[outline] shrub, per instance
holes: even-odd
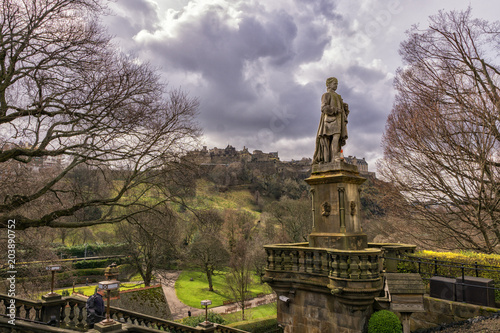
[[[472,252],[471,251],[458,253],[448,252],[438,252],[425,250],[408,255],[408,259],[413,260],[420,260],[420,265],[416,262],[398,262],[398,272],[404,273],[405,272],[420,273],[423,278],[428,279],[435,275],[454,278],[462,276],[462,266],[466,276],[476,276],[494,280],[495,285],[500,285],[500,255],[496,254],[487,254]],[[496,301],[500,301],[500,290],[495,290],[495,297]],[[476,272],[476,264],[488,266],[486,269],[480,267]],[[436,259],[438,262],[437,270],[434,264]]]
[[[189,317],[187,317],[183,319],[182,324],[193,327],[195,327],[200,323],[205,321],[205,316],[204,314],[202,315],[195,316]],[[208,321],[219,324],[224,324],[225,322],[224,318],[219,314],[212,311],[208,312]]]
[[[125,253],[128,247],[126,243],[119,243],[115,244],[87,244],[87,257],[93,256],[116,255]],[[62,254],[66,257],[83,257],[85,254],[85,245],[77,245],[73,246],[60,246],[56,247],[55,251],[58,256]]]
[[[105,268],[89,268],[87,269],[82,269],[71,271],[74,275],[75,276],[85,276],[96,275],[100,275],[104,277],[104,274]]]
[[[387,310],[382,310],[374,313],[370,318],[368,324],[368,333],[403,333],[402,326],[396,314]]]
[[[275,332],[278,328],[278,323],[276,318],[267,318],[263,319],[260,319],[249,321],[234,323],[227,326],[249,332],[254,333],[258,333]]]

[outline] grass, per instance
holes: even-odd
[[[245,310],[245,321],[266,318],[271,317],[275,318],[277,315],[277,308],[276,303],[267,304]],[[241,311],[222,315],[228,324],[241,321]]]
[[[92,285],[88,286],[85,286],[75,287],[75,292],[89,296],[93,295],[95,292],[96,285]],[[129,282],[127,283],[120,283],[120,291],[135,289],[141,288],[145,286],[144,285],[143,283],[137,284],[139,283]],[[65,291],[68,291],[70,295],[71,295],[73,291],[73,287],[69,287],[71,288],[59,289],[55,290],[58,294],[62,294],[64,290]],[[48,291],[41,293],[37,299],[41,299],[42,295],[46,295],[49,291]]]
[[[221,193],[213,190],[214,183],[204,180],[197,180],[196,196],[188,201],[192,208],[201,209],[215,209],[219,210],[232,209],[242,209],[252,213],[257,220],[260,214],[256,211],[253,196],[248,190],[232,190]]]
[[[208,289],[208,284],[206,276],[204,273],[196,271],[183,271],[177,280],[175,286],[177,297],[186,305],[196,308],[202,308],[200,301],[206,299],[212,300],[212,304],[209,308],[221,306],[225,300],[229,300],[233,298],[229,290],[227,289],[225,279],[225,272],[219,272],[212,278],[213,282],[214,291],[210,292]],[[258,283],[258,277],[254,276],[255,283],[250,286],[250,292],[253,297],[261,293],[270,293],[271,291],[267,285]]]

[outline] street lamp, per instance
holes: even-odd
[[[51,292],[44,296],[48,296],[48,297],[57,295],[59,294],[54,293],[55,276],[55,272],[61,269],[61,266],[59,265],[48,265],[47,267],[46,265],[46,270],[51,271],[52,275],[51,282]]]
[[[201,303],[202,306],[205,306],[205,323],[204,321],[205,326],[207,326],[211,323],[208,320],[208,305],[210,305],[212,304],[211,300],[202,300]]]
[[[113,281],[102,281],[98,283],[98,288],[99,288],[106,291],[107,293],[107,300],[106,319],[100,323],[103,325],[110,325],[115,323],[110,317],[110,291],[113,290],[118,289],[119,287],[120,282],[115,280]]]

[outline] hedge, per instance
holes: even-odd
[[[277,318],[273,316],[272,318],[263,318],[250,321],[239,322],[227,325],[227,326],[238,329],[253,333],[265,333],[269,331],[273,331],[278,329],[278,325]]]
[[[117,243],[115,244],[87,244],[86,248],[87,250],[86,255],[90,256],[115,255],[124,254],[128,248],[127,244],[123,243]],[[59,246],[55,248],[55,253],[59,256],[62,254],[67,257],[85,257],[85,245],[76,245],[74,246]]]
[[[127,261],[127,258],[108,258],[106,259],[82,260],[74,262],[73,264],[73,268],[76,269],[101,268],[104,268],[108,266],[113,263],[115,263],[119,265]]]
[[[434,260],[438,261],[437,276],[453,277],[461,277],[462,273],[462,269],[461,264],[463,264],[464,271],[464,275],[469,276],[476,276],[476,272],[475,265],[483,265],[492,267],[481,267],[486,270],[477,270],[478,277],[486,278],[494,280],[495,285],[498,289],[500,286],[500,255],[477,253],[469,251],[456,253],[450,252],[438,252],[424,250],[426,251],[420,251],[410,255],[404,259],[415,260],[420,260],[420,270],[418,262],[407,262],[403,261],[398,263],[398,272],[403,272],[420,273],[422,277],[428,279],[435,275],[435,269]],[[500,290],[495,290],[495,295],[496,301],[500,301]],[[444,263],[440,261],[448,261]]]
[[[195,327],[199,324],[205,321],[205,314],[202,314],[202,315],[186,317],[182,320],[182,324],[193,327]],[[220,314],[209,311],[208,314],[208,321],[213,322],[211,323],[223,324],[225,323],[225,319]]]

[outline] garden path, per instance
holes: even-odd
[[[188,311],[191,311],[192,316],[197,316],[206,312],[202,309],[193,308],[182,303],[177,297],[175,290],[175,282],[182,271],[157,271],[156,273],[157,279],[161,284],[171,312],[173,320],[181,319],[188,316]],[[212,308],[210,308],[210,311],[223,314],[224,313],[237,312],[240,309],[234,304],[230,304]],[[274,296],[271,294],[253,299],[250,303],[251,307],[255,307],[258,303],[265,304],[272,302]]]

